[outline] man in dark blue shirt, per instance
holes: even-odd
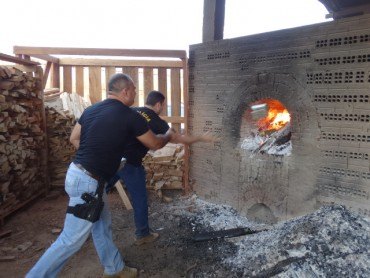
[[[108,84],[109,90],[107,99],[91,106],[85,110],[72,132],[70,140],[77,150],[76,155],[68,170],[66,177],[65,188],[69,196],[69,207],[75,208],[85,202],[82,198],[83,193],[94,195],[98,186],[98,180],[110,180],[118,168],[125,149],[134,139],[151,149],[158,149],[162,147],[171,139],[173,134],[169,131],[163,135],[156,135],[150,131],[144,118],[128,107],[133,104],[136,93],[134,84],[131,78],[124,74],[114,74]],[[112,239],[111,219],[105,193],[103,197],[104,205],[99,220],[93,223],[71,213],[67,213],[62,233],[43,255],[25,277],[56,277],[68,259],[80,249],[91,233],[101,263],[104,267],[104,277],[137,277],[137,269],[126,266],[119,252]]]
[[[136,230],[135,232],[136,238],[135,245],[140,245],[155,241],[160,235],[150,231],[148,220],[148,210],[146,184],[146,174],[142,163],[143,157],[147,154],[148,148],[135,138],[133,140],[128,144],[123,156],[126,160],[125,165],[120,171],[118,171],[114,178],[109,182],[110,186],[114,186],[118,179],[122,180],[130,194],[133,205]],[[163,111],[165,97],[160,91],[151,91],[147,97],[145,107],[131,108],[137,111],[148,124],[149,127],[154,134],[164,134],[170,130],[169,124],[158,116]],[[171,142],[176,143],[191,144],[197,142],[210,142],[214,140],[214,137],[207,133],[200,136],[195,136],[176,134],[172,137]]]

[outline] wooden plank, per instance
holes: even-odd
[[[51,86],[54,88],[60,88],[60,69],[59,64],[55,63],[53,63],[52,66],[51,84]]]
[[[171,69],[171,116],[181,116],[181,94],[180,75],[180,69]],[[176,131],[180,131],[180,124],[173,124],[172,126]]]
[[[42,54],[48,54],[71,55],[83,55],[106,56],[117,56],[140,57],[161,57],[182,58],[186,57],[186,51],[180,50],[167,50],[145,49],[112,49],[90,48],[71,48],[49,47],[39,47],[17,46],[13,46],[13,54],[27,54],[31,55]]]
[[[32,57],[44,60],[50,62],[55,63],[59,63],[59,58],[49,55],[45,54],[43,55],[39,54],[41,55],[34,54],[36,55],[31,55]]]
[[[139,106],[139,78],[138,71],[139,71],[138,67],[122,67],[122,72],[128,75],[132,78],[133,81],[135,86],[136,86],[136,92],[135,101],[133,105],[134,106]]]
[[[89,67],[89,95],[91,103],[93,104],[97,102],[102,100],[102,95],[101,76],[101,67]]]
[[[16,57],[9,55],[1,53],[0,54],[0,60],[9,62],[14,63],[15,63],[26,66],[36,66],[40,64],[37,62],[32,61],[24,59],[22,59],[18,57]]]
[[[75,74],[76,76],[75,80],[76,84],[76,93],[81,96],[84,97],[84,68],[81,66],[76,66],[76,70]]]
[[[107,93],[109,89],[108,86],[109,81],[112,75],[116,73],[116,68],[112,66],[113,67],[105,67],[105,73],[106,87],[106,91]]]
[[[70,66],[63,66],[63,91],[65,92],[72,93],[72,67]]]
[[[43,77],[42,88],[44,91],[47,82],[50,70],[52,64],[51,62],[47,62],[45,69],[45,72]]]
[[[72,58],[60,58],[59,61],[60,65],[84,66],[104,66],[109,67],[107,66],[124,67],[158,67],[177,68],[181,68],[183,63],[179,60],[177,61],[165,60],[129,60],[107,59],[94,59]]]
[[[167,88],[167,69],[165,68],[158,68],[158,90],[162,93],[163,93],[166,98],[165,100],[163,109],[161,115],[165,116],[168,114],[167,109],[168,105]]]
[[[146,102],[147,94],[148,96],[149,92],[153,90],[153,68],[144,68],[144,103]]]
[[[132,210],[133,208],[129,199],[123,188],[123,187],[120,181],[118,180],[115,185],[116,188],[125,206],[127,210]]]
[[[160,118],[161,118],[167,122],[170,123],[176,124],[185,123],[185,118],[180,116],[160,116]]]

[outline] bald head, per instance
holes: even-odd
[[[130,76],[127,75],[122,73],[117,73],[113,75],[112,75],[108,83],[108,94],[116,94],[120,93],[123,89],[128,89],[131,85],[133,82]]]

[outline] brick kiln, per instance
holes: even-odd
[[[215,41],[191,46],[189,64],[189,131],[195,134],[210,130],[222,138],[212,146],[196,145],[191,147],[190,177],[194,183],[194,189],[202,197],[213,202],[229,204],[250,217],[268,222],[274,222],[310,212],[324,204],[333,203],[343,204],[370,217],[370,172],[369,167],[370,135],[370,17],[367,15],[314,25],[226,40]],[[288,113],[288,120],[281,123],[278,129],[261,128],[260,120],[265,121],[268,114],[256,120],[253,107],[266,105],[269,113],[276,103],[280,112]]]

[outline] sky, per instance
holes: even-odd
[[[0,14],[2,25],[0,32],[0,53],[13,54],[13,45],[55,47],[82,47],[105,48],[141,49],[175,49],[188,50],[189,45],[201,43],[202,39],[203,9],[203,0],[107,0],[101,1],[93,0],[89,1],[77,0],[6,0],[1,3]],[[325,16],[328,12],[318,0],[226,0],[224,38],[232,38],[326,21]]]

